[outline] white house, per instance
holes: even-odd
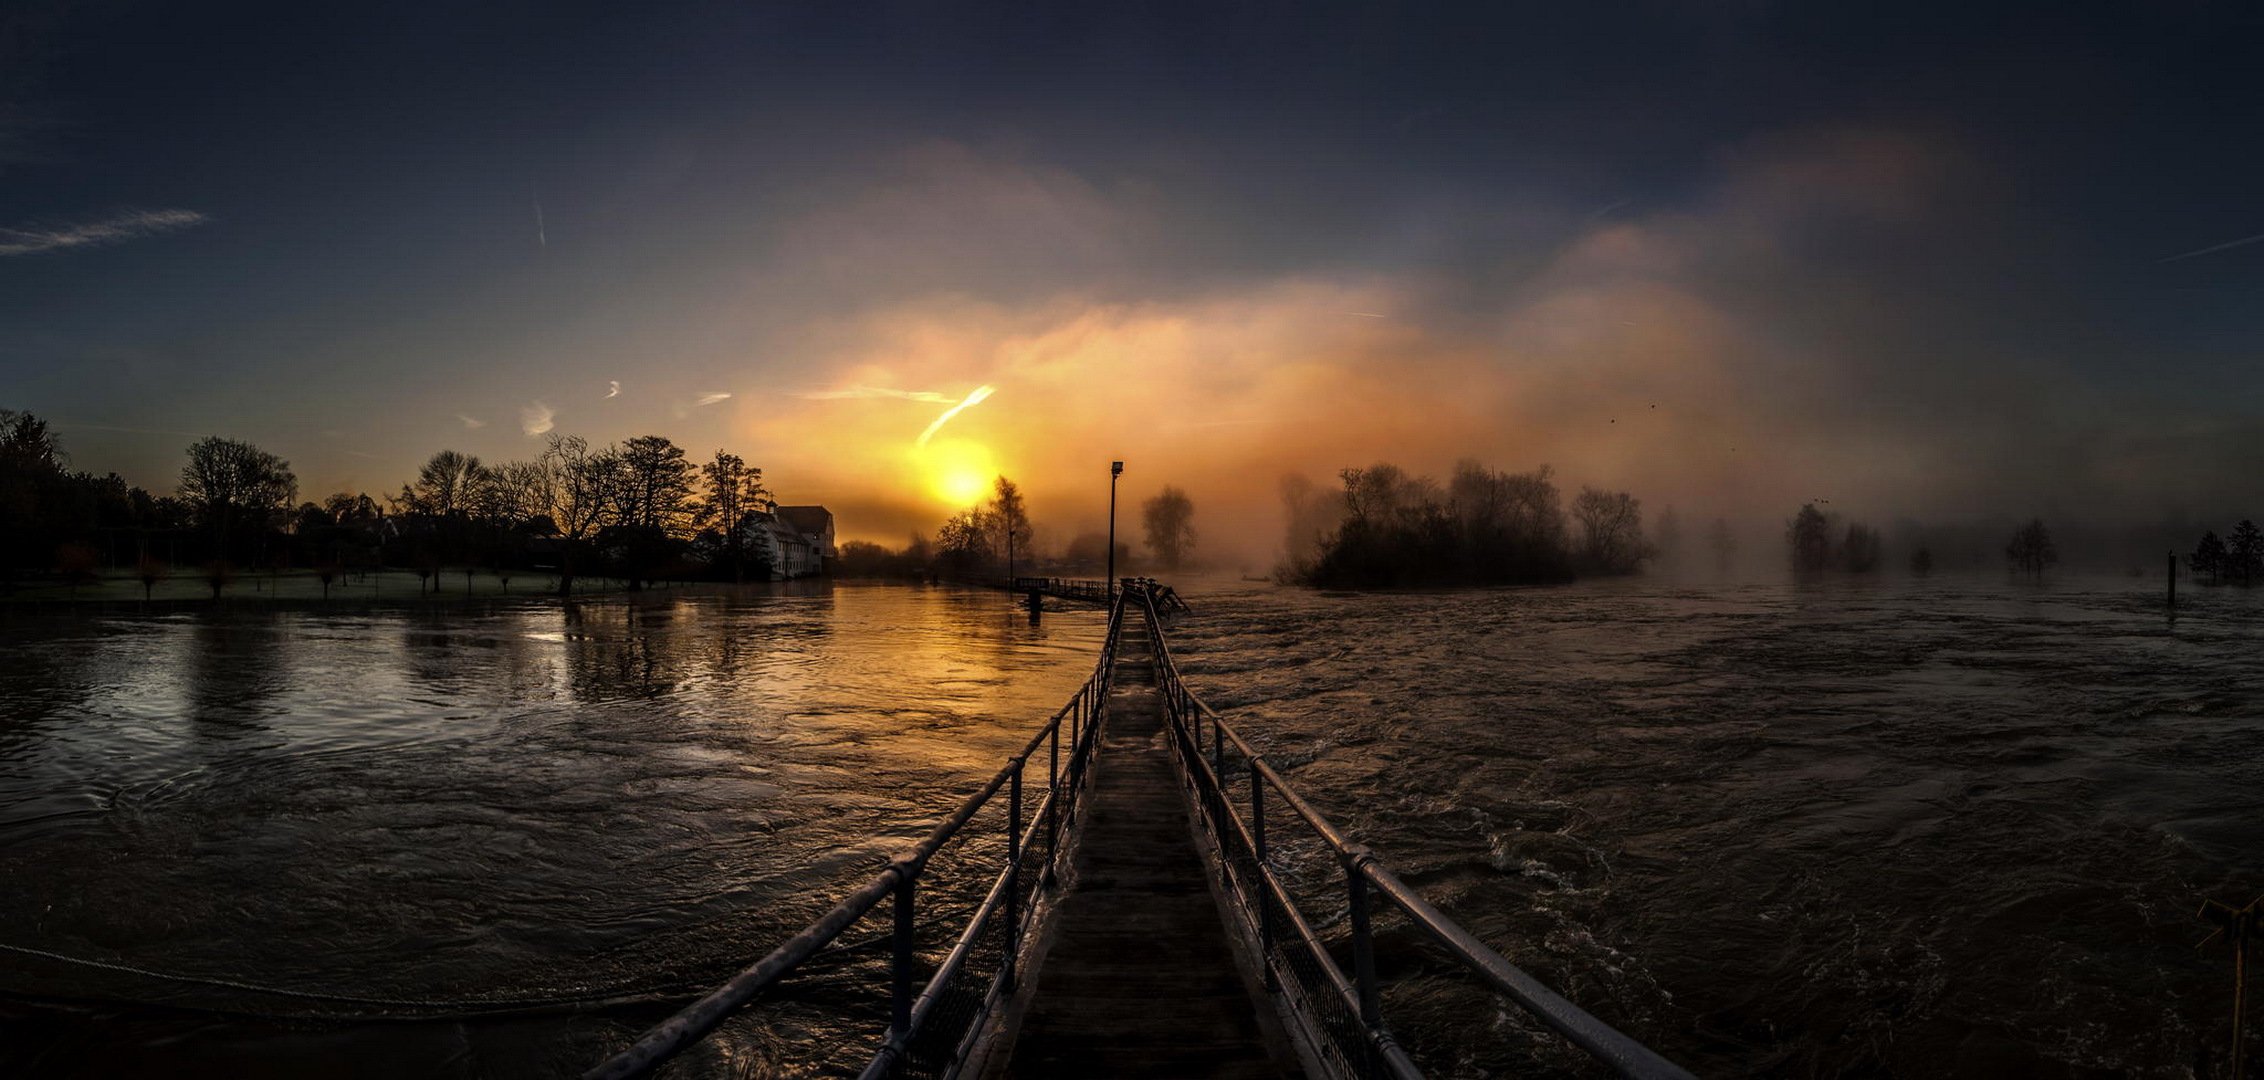
[[[824,506],[778,506],[773,512],[752,514],[747,518],[745,543],[770,564],[774,581],[824,574],[827,560],[836,554],[834,517]]]

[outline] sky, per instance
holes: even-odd
[[[2226,4],[1143,5],[1117,13],[1075,5],[177,5],[19,0],[0,8],[0,404],[52,419],[76,466],[169,491],[187,443],[207,433],[247,439],[291,461],[305,495],[396,489],[433,450],[527,458],[550,430],[607,441],[658,432],[702,457],[724,447],[762,467],[782,501],[831,506],[844,536],[897,542],[969,501],[989,474],[1016,477],[1053,544],[1105,521],[1108,461],[1122,459],[1128,506],[1168,483],[1188,489],[1211,546],[1261,564],[1274,534],[1279,478],[1386,460],[1438,475],[1460,457],[1636,493],[1648,508],[1774,524],[1810,498],[1873,520],[2220,521],[2264,510],[2264,380],[2256,375],[2264,280],[2264,12]]]

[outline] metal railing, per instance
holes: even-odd
[[[867,1080],[890,1076],[951,1077],[977,1042],[1002,997],[1014,991],[1021,952],[1041,889],[1052,888],[1056,859],[1075,820],[1114,671],[1116,649],[1125,608],[1122,602],[1112,605],[1101,654],[1086,682],[1003,767],[922,840],[815,921],[732,979],[643,1034],[633,1044],[582,1074],[585,1080],[611,1080],[645,1075],[698,1040],[892,898],[889,1024],[883,1045],[861,1074]],[[977,815],[1003,794],[1005,801],[1003,864],[949,950],[917,990],[920,881],[931,859],[954,842],[974,838]],[[1044,793],[1025,819],[1025,773],[1041,764]]]
[[[1206,860],[1255,950],[1266,987],[1286,1005],[1287,1018],[1323,1068],[1335,1075],[1413,1080],[1423,1075],[1388,1028],[1383,1014],[1371,910],[1376,898],[1397,911],[1463,970],[1613,1071],[1630,1078],[1688,1078],[1691,1074],[1550,990],[1432,906],[1362,846],[1349,841],[1274,770],[1243,736],[1185,686],[1158,623],[1152,589],[1129,594],[1148,619],[1157,678],[1183,780],[1210,847]],[[1285,886],[1268,829],[1285,823],[1274,802],[1290,810],[1289,826],[1300,826],[1336,860],[1342,872],[1352,971],[1348,975]],[[1240,794],[1229,790],[1235,778],[1244,780]]]

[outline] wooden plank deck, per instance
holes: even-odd
[[[1238,968],[1194,842],[1171,751],[1165,743],[1146,623],[1128,619],[1121,635],[1114,690],[1068,894],[1062,901],[1003,1075],[1018,1078],[1266,1078],[1302,1076],[1293,1055],[1267,1031],[1279,1027]]]

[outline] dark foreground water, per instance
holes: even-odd
[[[1543,590],[1343,596],[1238,584],[1191,589],[1198,609],[1172,632],[1192,684],[1264,742],[1307,794],[1480,935],[1593,1010],[1708,1075],[2188,1075],[2225,1045],[2230,958],[2194,948],[2202,896],[2243,902],[2264,888],[2264,600],[2204,591],[2172,623],[2145,582],[2069,580],[2044,586],[1941,579],[1926,583],[1682,587],[1644,580]],[[565,1074],[790,933],[956,801],[1078,684],[1101,636],[1097,613],[1060,613],[1033,630],[997,594],[847,586],[806,596],[688,596],[347,613],[259,608],[162,614],[0,611],[0,943],[138,969],[131,972],[0,950],[0,1074],[533,1075]],[[697,1053],[692,1075],[854,1072],[879,1025],[871,951],[849,953]],[[1572,1065],[1511,1017],[1426,968],[1385,924],[1391,1018],[1439,1074]]]

